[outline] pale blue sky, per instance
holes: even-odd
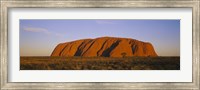
[[[116,37],[132,38],[135,39],[142,41],[149,42],[153,44],[155,50],[159,56],[180,56],[180,20],[116,20],[62,20],[30,20],[26,19],[28,20],[20,20],[20,55],[23,56],[50,56],[51,53],[56,46],[56,45],[60,43],[67,42],[80,39],[89,38],[94,38],[107,36]]]

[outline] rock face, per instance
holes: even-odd
[[[99,56],[106,57],[123,57],[123,53],[126,56],[143,56],[147,57],[148,56],[153,57],[157,56],[157,55],[151,43],[139,41],[134,39],[126,38],[107,37],[99,37],[101,38],[91,39],[86,39],[78,40],[70,42],[62,43],[58,44],[52,53],[51,56],[74,56],[93,57]]]

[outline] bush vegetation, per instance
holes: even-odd
[[[103,57],[20,57],[20,70],[180,70],[180,57],[125,57],[121,58]]]

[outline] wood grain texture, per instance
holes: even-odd
[[[152,90],[159,89],[169,89],[176,90],[181,89],[200,90],[199,86],[200,86],[199,80],[200,74],[199,75],[200,68],[199,64],[200,56],[199,49],[200,51],[200,39],[199,41],[200,35],[199,37],[200,30],[199,26],[200,16],[200,1],[198,0],[98,0],[100,1],[94,0],[41,0],[0,0],[1,1],[0,6],[1,4],[1,27],[0,25],[1,30],[0,37],[1,37],[0,50],[0,66],[0,76],[1,84],[0,88],[3,90],[14,89],[25,89],[23,90],[32,89],[71,89],[92,89],[90,90],[99,89],[104,89],[102,90],[109,89],[154,89]],[[12,8],[23,7],[21,8],[30,7],[52,8],[65,7],[86,7],[95,8],[116,7],[127,8],[134,7],[138,8],[139,7],[156,8],[158,7],[167,8],[188,7],[193,9],[193,52],[193,60],[192,58],[193,64],[193,82],[189,83],[172,83],[168,82],[158,83],[141,83],[143,82],[137,83],[90,83],[14,83],[8,82],[8,47],[8,35],[7,37],[8,29],[8,9],[12,7]]]

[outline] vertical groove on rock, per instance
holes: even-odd
[[[107,49],[103,52],[101,56],[108,57],[110,56],[110,52],[115,48],[116,48],[116,47],[119,43],[120,41],[119,40],[114,43]]]
[[[84,44],[84,40],[78,47],[78,48],[74,56],[80,56],[82,52],[83,51],[79,48]]]
[[[62,50],[60,51],[59,56],[63,56],[61,55],[65,49],[66,47],[67,49],[68,43],[66,43],[66,44]]]
[[[108,40],[105,40],[102,46],[97,52],[97,56],[101,56],[99,54],[102,49],[103,49],[105,45]]]
[[[83,55],[88,48],[89,47],[85,47],[93,41],[94,40],[87,40],[89,41],[86,40],[82,46],[80,46],[81,51],[82,51],[80,56],[84,56]]]
[[[96,40],[92,40],[92,42],[88,48],[87,48],[85,52],[83,52],[83,54],[84,56],[86,52],[87,54],[87,52],[91,47],[94,43],[95,41]]]

